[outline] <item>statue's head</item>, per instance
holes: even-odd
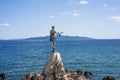
[[[54,27],[56,26],[52,26],[52,29],[56,28]]]

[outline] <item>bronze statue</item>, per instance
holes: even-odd
[[[60,37],[63,32],[59,33],[61,32],[57,32],[56,33],[55,28],[53,25],[52,28],[50,31],[50,39],[52,50],[53,48],[52,52],[55,52],[56,47],[55,38],[55,34]]]

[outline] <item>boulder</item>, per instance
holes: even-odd
[[[24,80],[87,80],[84,76],[80,75],[82,74],[82,71],[81,70],[75,71],[74,72],[69,70],[66,70],[65,72],[63,64],[60,54],[61,53],[55,52],[53,53],[51,53],[50,56],[47,61],[43,70],[42,74],[39,74],[37,73],[33,75],[32,74],[31,72],[26,75],[21,79]]]
[[[33,76],[32,72],[29,72],[29,73],[25,75],[22,79],[23,80],[31,80],[32,76]]]
[[[87,71],[85,71],[84,74],[84,76],[88,77],[93,75],[91,72]]]
[[[32,72],[29,72],[29,73],[25,75],[22,79],[23,80],[43,80],[43,76],[41,74],[37,73],[36,72],[33,76]]]
[[[79,69],[76,71],[78,75],[82,75],[82,70]]]
[[[0,75],[0,79],[5,79],[6,78],[6,74],[5,73],[1,73]]]
[[[31,80],[43,80],[43,76],[41,74],[37,73],[35,73],[35,74],[32,78]]]
[[[46,64],[42,73],[44,77],[44,80],[87,80],[84,76],[80,75],[82,74],[82,71],[80,70],[74,72],[69,70],[64,70],[64,68],[60,54],[61,53],[54,52],[53,54],[52,52],[49,58],[46,63]]]
[[[62,76],[66,73],[65,72],[62,61],[60,54],[56,52],[53,53],[52,52],[49,58],[46,63],[46,64],[42,73],[45,77],[45,80],[51,80],[49,79],[55,80],[53,79],[64,77]]]

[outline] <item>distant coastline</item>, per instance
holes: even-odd
[[[56,39],[59,40],[94,40],[96,39],[87,37],[75,36],[68,36],[64,35],[60,37],[56,36]],[[21,39],[23,38],[19,39],[7,39],[10,40],[37,40],[35,41],[39,40],[40,42],[40,40],[44,41],[48,41],[49,40],[49,36],[43,36],[41,37],[35,37],[25,38]],[[4,41],[4,39],[0,39],[0,41]]]
[[[120,39],[97,39],[88,37],[74,36],[69,36],[63,35],[60,37],[56,36],[57,41],[64,40],[62,41],[66,40],[64,41],[69,40],[120,40]],[[8,41],[12,40],[15,41],[13,40],[17,41],[15,40],[21,41],[25,40],[23,41],[27,40],[25,41],[49,41],[49,36],[43,36],[41,37],[31,37],[27,38],[13,39],[0,39],[0,41],[5,41],[10,40]]]
[[[56,35],[56,39],[59,40],[93,40],[93,38],[86,37],[74,36],[65,36],[57,37]],[[42,37],[37,37],[27,38],[24,40],[45,40],[45,41],[49,40],[49,36],[46,36]]]

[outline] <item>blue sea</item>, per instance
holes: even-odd
[[[96,78],[96,80],[103,80],[101,79],[105,76],[113,76],[117,79],[115,80],[120,80],[120,40],[72,40],[64,41],[60,40],[62,41],[57,41],[56,46],[57,44],[57,53],[58,51],[61,55],[61,56],[65,69],[69,69],[70,70],[75,71],[79,69],[83,71],[89,71],[93,73]],[[22,76],[31,71],[31,72],[36,73],[36,72],[41,73],[48,58],[50,56],[51,50],[50,42],[48,41],[27,40],[6,40],[4,41],[0,41],[0,73],[5,73],[6,75],[6,80],[21,80]]]

